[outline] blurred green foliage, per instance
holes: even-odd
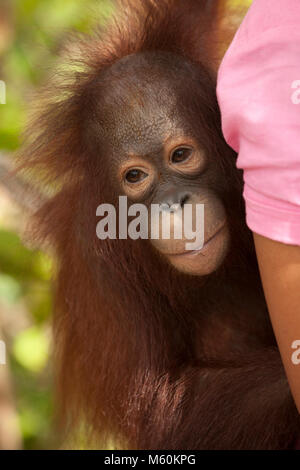
[[[20,429],[25,448],[41,448],[48,447],[52,439],[51,429],[52,417],[52,395],[50,357],[50,336],[49,319],[51,311],[51,290],[49,281],[51,276],[52,264],[48,256],[38,251],[31,251],[23,245],[17,234],[12,231],[1,229],[0,234],[0,302],[2,309],[8,308],[8,314],[14,316],[11,321],[17,333],[8,338],[8,349],[14,388],[16,393],[16,405],[18,413]]]
[[[20,134],[23,129],[26,113],[26,103],[32,89],[41,82],[53,64],[53,60],[57,55],[67,34],[71,31],[88,32],[102,16],[108,16],[112,8],[110,0],[11,0],[2,0],[3,4],[2,9],[6,9],[10,30],[8,34],[8,45],[1,59],[1,79],[7,83],[7,105],[0,108],[0,149],[14,150],[18,147]]]

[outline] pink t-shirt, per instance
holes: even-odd
[[[219,70],[217,92],[222,118],[222,127],[226,141],[238,154],[237,167],[244,169],[244,196],[246,203],[247,223],[251,230],[266,237],[289,244],[300,245],[300,0],[254,0],[246,16],[224,58]]]

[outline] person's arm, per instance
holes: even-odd
[[[255,243],[258,261],[265,294],[273,327],[294,398],[299,412],[300,412],[300,364],[293,364],[292,357],[293,353],[292,344],[296,341],[300,341],[300,247],[285,244],[268,239],[258,234],[254,234]]]
[[[219,69],[217,90],[222,119],[222,129],[227,142],[238,154],[237,166],[244,170],[244,195],[246,206],[247,224],[254,234],[257,256],[263,285],[271,319],[291,388],[299,411],[300,407],[300,351],[293,364],[295,350],[291,347],[300,344],[300,79],[300,0],[253,0],[252,5],[227,52]]]

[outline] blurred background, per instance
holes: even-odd
[[[22,200],[22,187],[15,182],[6,178],[6,169],[11,166],[26,122],[31,95],[46,78],[62,48],[67,34],[71,31],[90,32],[94,26],[113,12],[113,0],[0,0],[0,277],[0,449],[41,449],[58,448],[63,445],[56,437],[54,422],[53,385],[53,373],[51,365],[51,313],[52,309],[51,276],[53,261],[48,253],[43,253],[25,241],[26,213],[26,202]],[[225,22],[236,28],[252,0],[224,0]],[[6,87],[6,99],[3,103],[4,83]]]

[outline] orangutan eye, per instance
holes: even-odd
[[[192,149],[190,148],[180,147],[182,148],[178,148],[174,151],[173,152],[171,156],[171,162],[175,164],[183,163],[189,159],[192,153]]]
[[[125,178],[127,182],[131,184],[135,184],[140,182],[145,179],[148,175],[143,171],[138,169],[132,169],[126,173],[126,177]]]

